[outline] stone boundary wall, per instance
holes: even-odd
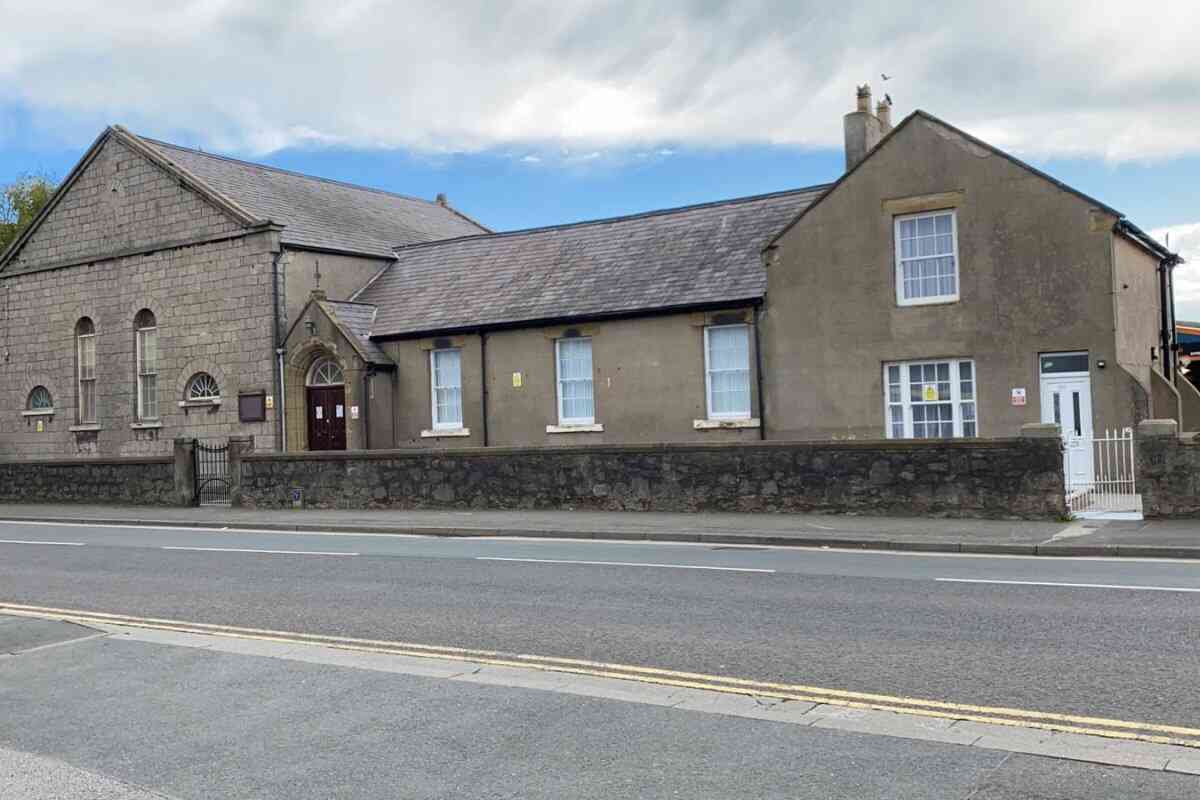
[[[1143,500],[1143,514],[1146,518],[1159,517],[1200,517],[1200,433],[1179,434],[1175,420],[1148,420],[1140,423],[1137,430],[1137,488]]]
[[[135,457],[103,459],[19,460],[0,460],[0,502],[174,505],[179,504],[173,456],[160,457]]]
[[[293,490],[300,490],[303,506],[322,508],[639,510],[681,512],[820,512],[1046,519],[1066,517],[1061,444],[1056,431],[1037,430],[1012,440],[785,442],[484,449],[359,451],[334,453],[250,454],[242,456],[235,503],[258,508],[293,508]]]

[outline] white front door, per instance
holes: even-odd
[[[1041,377],[1041,418],[1044,423],[1054,423],[1059,424],[1067,453],[1065,461],[1067,488],[1088,486],[1093,480],[1093,436],[1090,379],[1088,375],[1043,375]]]

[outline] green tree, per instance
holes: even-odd
[[[0,190],[0,254],[8,247],[34,219],[50,199],[55,189],[55,183],[46,175],[23,175]]]

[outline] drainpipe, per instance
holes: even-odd
[[[280,292],[280,272],[279,267],[285,249],[281,243],[279,249],[272,260],[273,344],[278,366],[277,373],[275,377],[275,396],[279,402],[276,416],[277,440],[280,451],[286,451],[286,430],[285,417],[286,413],[284,373],[284,351],[281,333],[281,324],[279,304]]]
[[[1159,267],[1160,291],[1162,352],[1164,375],[1171,384],[1175,385],[1175,360],[1173,320],[1173,269],[1177,262],[1176,257],[1168,257],[1161,261]]]
[[[759,440],[766,440],[766,426],[765,407],[763,391],[763,376],[760,332],[759,334],[760,307],[756,304],[753,308],[753,321],[755,352],[756,381],[758,400],[759,430]]]
[[[374,372],[369,366],[364,372],[362,406],[363,434],[363,449],[367,450],[371,449],[370,443],[369,428],[370,391],[371,381],[374,375]]]
[[[484,447],[489,447],[488,410],[488,395],[487,372],[486,344],[487,340],[485,331],[479,331],[480,345],[481,367],[480,371],[481,377],[482,434]]]

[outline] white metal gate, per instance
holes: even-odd
[[[1135,477],[1136,471],[1133,429],[1128,427],[1121,430],[1105,430],[1104,436],[1080,436],[1068,435],[1064,455],[1068,509],[1075,515],[1084,516],[1117,512],[1142,512],[1141,498],[1136,489]],[[1072,459],[1084,458],[1091,455],[1092,470],[1072,470]]]

